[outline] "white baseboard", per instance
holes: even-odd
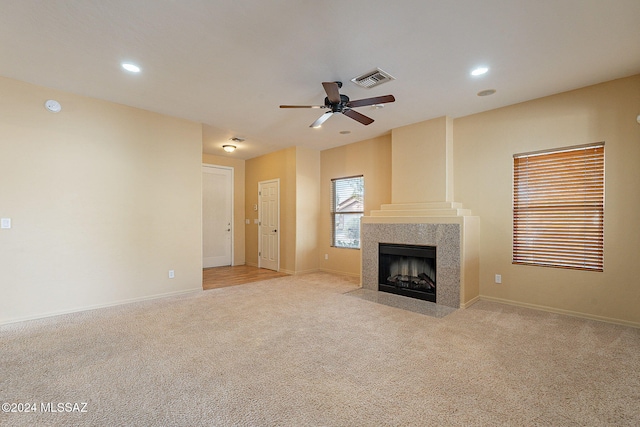
[[[360,278],[360,274],[348,273],[345,272],[326,269],[318,268],[320,269],[312,269],[297,271],[288,270],[284,269],[280,269],[280,273],[281,272],[292,275],[297,275],[314,273],[321,272],[330,273],[339,275],[343,275],[353,277]]]
[[[347,276],[360,278],[362,274],[358,273],[345,272],[341,271],[328,269],[324,268],[321,268],[317,271],[321,271],[323,272]]]
[[[291,270],[280,268],[281,269],[277,271],[287,274],[292,275],[310,273],[319,271],[316,269],[306,270],[302,271],[298,271],[298,272]],[[249,262],[246,262],[245,265],[253,267],[260,268],[258,264]]]
[[[481,300],[481,296],[477,296],[465,303],[461,303],[460,306],[460,308],[464,309],[468,308],[477,302]]]
[[[116,306],[149,300],[162,298],[184,294],[199,292],[203,291],[202,287],[194,288],[195,289],[169,292],[166,293],[120,300],[110,303],[93,305],[66,310],[54,311],[36,315],[10,319],[4,319],[0,320],[0,325],[4,325],[21,322],[40,319],[62,315]]]
[[[620,319],[611,318],[567,310],[533,304],[520,302],[481,295],[480,300],[500,303],[510,305],[539,310],[559,314],[575,317],[592,320],[637,328],[640,328],[640,323],[628,321]]]
[[[306,274],[315,273],[319,272],[321,270],[317,269],[309,269],[307,270],[303,270],[295,272],[296,275]]]

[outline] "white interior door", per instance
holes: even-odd
[[[229,168],[209,166],[202,166],[203,210],[202,216],[203,244],[203,268],[232,265],[233,203],[233,169]]]
[[[279,180],[259,182],[259,267],[279,271],[279,255],[280,241],[279,237],[280,233],[279,226]]]

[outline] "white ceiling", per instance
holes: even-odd
[[[39,0],[0,0],[0,75],[32,83],[205,123],[204,152],[225,155],[220,147],[234,136],[247,138],[231,156],[246,159],[294,145],[323,149],[379,136],[396,127],[444,115],[459,117],[625,76],[640,73],[640,0],[276,0]],[[308,126],[325,111],[314,109],[280,109],[279,104],[323,104],[322,81],[344,81],[341,92],[354,99],[393,94],[397,101],[377,110],[365,106],[356,110],[376,120],[367,127],[340,114],[330,118],[320,130]],[[378,67],[393,75],[396,80],[372,89],[357,88],[349,79]],[[133,61],[143,69],[137,76],[120,69],[122,61]],[[483,77],[471,77],[469,71],[480,64],[491,68]],[[492,97],[478,97],[475,93],[490,88],[498,90]]]

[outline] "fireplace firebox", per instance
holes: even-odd
[[[378,290],[428,301],[436,303],[436,247],[428,246],[393,244],[379,243],[379,285]]]

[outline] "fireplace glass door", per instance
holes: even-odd
[[[379,243],[379,291],[383,291],[433,302],[436,302],[436,248],[432,246],[389,244]]]

